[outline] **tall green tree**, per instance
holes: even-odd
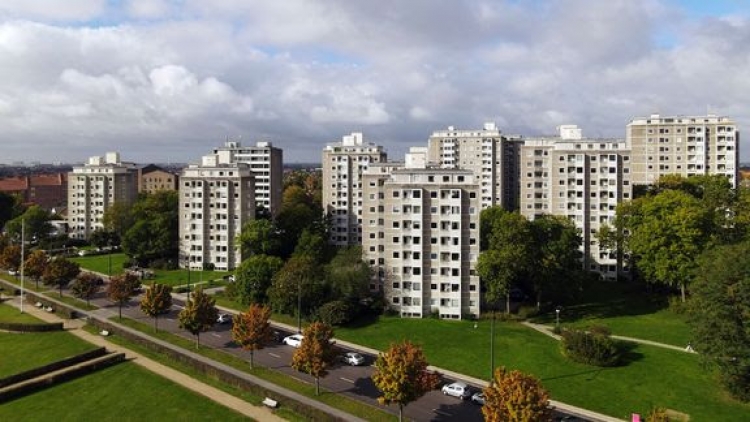
[[[206,331],[215,324],[218,316],[218,311],[215,305],[215,299],[203,292],[202,288],[198,287],[189,296],[184,308],[181,311],[178,316],[180,328],[185,329],[196,337],[196,349],[200,344],[200,333]]]
[[[281,258],[261,254],[251,256],[243,261],[235,271],[235,286],[234,290],[238,300],[241,304],[246,306],[252,303],[266,303],[268,300],[268,290],[272,283],[273,278],[280,270],[285,265]]]
[[[110,205],[105,211],[102,218],[102,221],[105,231],[115,233],[120,240],[134,223],[134,218],[131,211],[132,209],[132,204],[120,201],[118,201]]]
[[[630,251],[638,269],[647,282],[657,283],[679,288],[684,303],[687,287],[691,280],[696,267],[696,258],[710,245],[714,231],[713,213],[704,206],[700,200],[680,190],[666,190],[653,196],[646,196],[618,206],[617,223],[621,231],[626,230],[629,234],[624,238],[626,249]]]
[[[105,229],[97,229],[89,235],[89,240],[92,245],[99,248],[111,247],[112,246],[119,245],[120,241],[118,235],[114,231],[110,231]]]
[[[323,273],[321,267],[310,256],[292,256],[273,278],[272,284],[268,291],[269,302],[272,308],[278,312],[297,316],[308,315],[315,309],[325,302],[328,292],[323,280]],[[300,315],[297,309],[301,304]]]
[[[140,308],[145,314],[154,319],[154,330],[158,332],[158,317],[163,314],[168,313],[172,305],[172,287],[168,285],[153,282],[146,290],[140,303]]]
[[[21,229],[22,223],[25,224],[25,240],[28,242],[45,240],[50,237],[52,230],[52,226],[50,222],[50,213],[39,206],[33,205],[27,209],[19,216],[6,223],[5,228],[6,232],[14,239],[21,239]]]
[[[39,287],[39,282],[50,259],[46,252],[42,250],[33,250],[26,258],[24,265],[24,270],[25,276],[31,277],[35,281],[37,290]]]
[[[736,398],[743,401],[750,401],[750,259],[750,240],[743,243],[713,248],[700,257],[695,280],[691,287],[691,299],[688,303],[688,313],[694,336],[693,347],[703,358],[705,362],[717,368],[722,385]]]
[[[485,403],[482,409],[485,421],[494,422],[513,422],[552,421],[553,412],[549,406],[549,395],[538,380],[532,376],[524,374],[519,371],[507,371],[502,367],[495,370],[493,382],[484,389]]]
[[[250,367],[253,368],[254,355],[254,351],[263,349],[266,343],[271,340],[273,333],[272,327],[269,322],[271,314],[271,310],[268,306],[256,304],[252,304],[245,313],[240,313],[234,318],[232,329],[232,335],[233,341],[245,350],[250,351]]]
[[[45,285],[56,286],[59,288],[59,293],[62,298],[62,289],[69,285],[71,281],[80,273],[80,265],[67,259],[58,257],[50,262],[45,269],[42,275],[42,280]]]
[[[6,223],[22,213],[21,201],[19,197],[5,192],[0,192],[0,230],[4,227]]]
[[[332,298],[349,301],[359,299],[368,296],[370,291],[369,286],[371,279],[371,268],[362,258],[362,251],[361,247],[349,247],[339,249],[334,257],[325,267],[325,277],[330,286],[331,294]]]
[[[506,312],[510,313],[510,300],[509,291],[512,286],[521,283],[532,270],[535,256],[533,246],[534,238],[531,225],[527,219],[518,213],[506,211],[494,206],[482,212],[480,225],[490,231],[486,234],[486,249],[479,256],[477,270],[485,289],[485,299],[488,304],[496,305],[502,298],[506,298]]]
[[[333,336],[333,329],[327,324],[320,322],[313,322],[303,332],[303,339],[299,348],[296,349],[292,359],[292,367],[297,370],[307,373],[315,378],[316,392],[317,396],[320,392],[320,378],[328,374],[328,369],[333,362],[335,357],[335,350],[332,342]]]
[[[403,407],[418,399],[428,392],[438,387],[440,380],[440,375],[427,371],[428,363],[421,348],[408,341],[392,344],[387,351],[380,353],[375,363],[375,370],[372,379],[376,387],[381,393],[377,400],[382,404],[387,405],[394,403],[398,405],[399,411],[399,421],[403,420]]]
[[[536,297],[537,309],[541,308],[543,293],[555,293],[559,297],[564,292],[577,289],[581,275],[581,258],[580,249],[582,241],[579,231],[571,220],[562,216],[543,215],[531,222],[531,229],[533,237],[533,263],[529,271]]]
[[[141,264],[148,264],[158,259],[169,260],[176,260],[178,252],[178,241],[179,237],[178,230],[178,197],[176,191],[159,191],[152,194],[142,194],[132,207],[131,212],[134,223],[127,231],[122,238],[122,248],[126,254]]]
[[[265,219],[255,219],[244,225],[239,236],[239,243],[242,249],[242,256],[246,258],[255,255],[272,255],[277,256],[280,252],[280,231],[272,221]]]
[[[81,272],[76,277],[71,286],[71,291],[74,296],[78,298],[86,301],[87,305],[90,305],[90,299],[94,297],[101,289],[101,279],[97,276],[88,272]]]

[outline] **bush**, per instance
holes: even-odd
[[[326,324],[334,326],[339,326],[348,322],[352,319],[351,307],[346,302],[339,300],[326,303],[319,308],[317,312],[320,321]]]
[[[688,309],[687,302],[682,303],[681,297],[677,296],[669,297],[669,310],[674,313],[678,315],[683,315],[687,313]]]
[[[520,306],[518,310],[518,318],[525,320],[531,318],[535,317],[539,315],[539,311],[535,306],[531,306],[525,305],[524,306]]]
[[[168,259],[156,259],[150,262],[150,267],[155,269],[166,270],[174,270],[178,268],[175,261]]]
[[[608,335],[600,332],[594,332],[571,329],[566,329],[562,331],[561,351],[564,355],[572,360],[577,362],[596,366],[605,367],[618,366],[621,362],[622,352],[619,344]]]
[[[646,416],[645,421],[648,422],[670,422],[670,419],[665,408],[656,407],[651,410],[651,412]]]

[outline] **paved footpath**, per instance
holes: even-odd
[[[108,341],[103,337],[92,334],[82,329],[86,322],[79,320],[63,320],[55,315],[40,310],[33,306],[25,305],[23,311],[47,322],[63,322],[67,331],[91,343],[101,347],[105,347],[110,351],[118,353],[125,353],[127,359],[190,390],[195,392],[250,418],[261,421],[285,421],[276,415],[269,409],[261,406],[256,406],[223,391],[188,376],[183,373],[161,364],[142,355]],[[16,297],[5,302],[20,309],[20,299]]]

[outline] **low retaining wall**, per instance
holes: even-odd
[[[0,330],[12,331],[19,332],[41,332],[62,331],[64,323],[22,323],[0,322]]]
[[[103,356],[107,353],[106,348],[103,347],[87,352],[54,362],[50,364],[39,367],[0,379],[0,388],[3,388],[9,385],[22,382],[34,378],[39,377],[45,374],[49,373],[90,360]]]
[[[30,394],[63,382],[71,380],[97,371],[124,361],[126,356],[122,353],[105,356],[81,365],[64,372],[61,372],[37,378],[24,382],[12,385],[3,389],[0,393],[0,403],[6,402],[22,396]]]

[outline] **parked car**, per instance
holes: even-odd
[[[475,393],[471,396],[471,401],[476,404],[483,406],[485,403],[485,397],[482,391]]]
[[[229,314],[223,313],[218,315],[216,323],[223,324],[230,323],[232,320],[232,316]]]
[[[464,383],[460,382],[455,382],[450,384],[444,385],[441,390],[444,395],[448,395],[459,398],[462,400],[467,399],[471,397],[471,393],[468,386]]]
[[[300,334],[293,334],[295,335],[288,336],[284,338],[282,342],[287,345],[297,348],[301,346],[302,341],[304,337]]]
[[[365,360],[364,356],[359,353],[353,352],[346,352],[342,357],[343,362],[349,365],[354,366],[359,366],[364,364]]]

